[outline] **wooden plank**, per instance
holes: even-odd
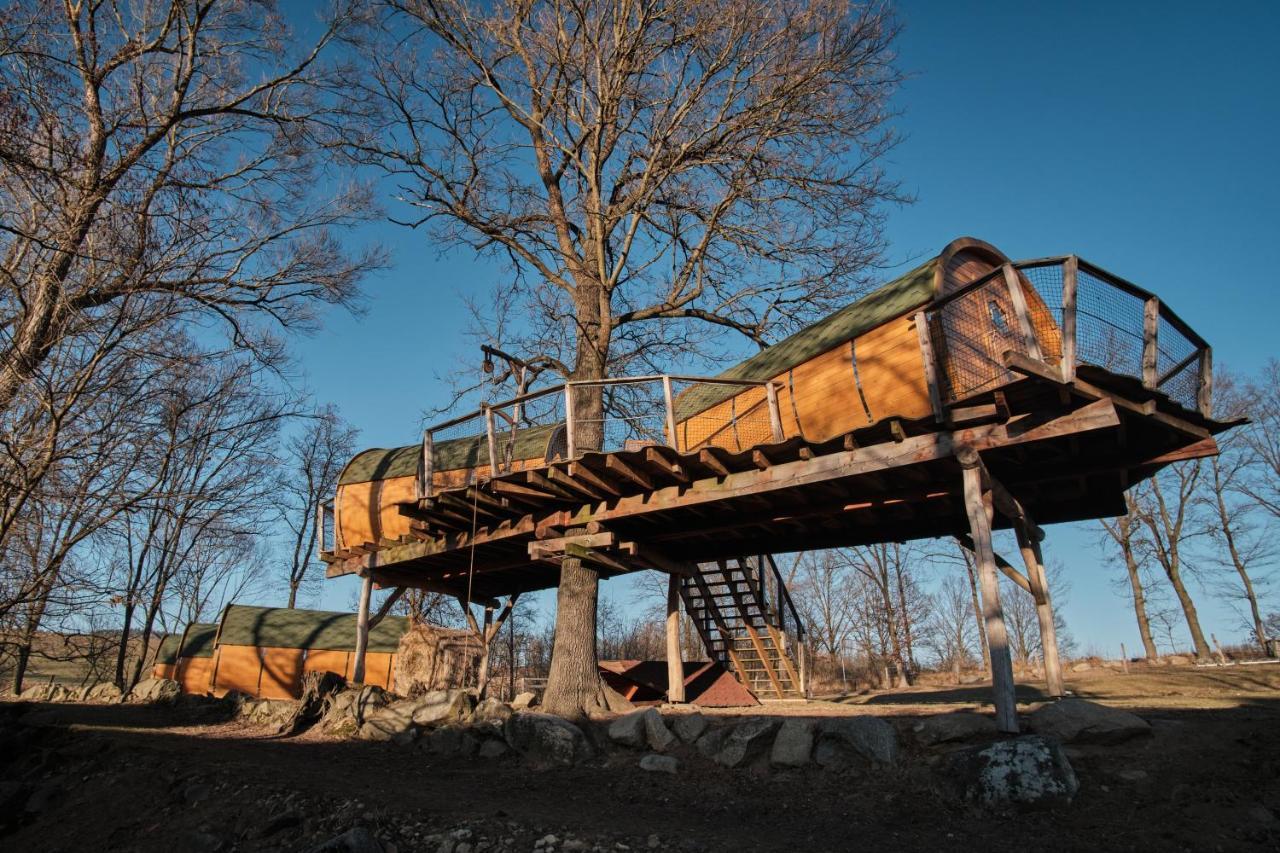
[[[562,552],[571,544],[581,547],[590,548],[606,548],[615,544],[614,533],[607,532],[567,536],[535,541],[528,543],[528,551],[531,557],[537,559]]]
[[[564,389],[565,420],[566,426],[566,455],[571,460],[576,457],[576,442],[573,385],[566,382]]]
[[[494,413],[491,407],[484,405],[483,410],[486,427],[487,443],[491,477],[497,477],[501,472],[498,456]]]
[[[705,579],[700,571],[695,571],[692,576],[699,591],[700,599],[704,609],[712,618],[725,645],[725,650],[740,681],[747,678],[745,670],[734,646],[733,637],[706,583]],[[710,641],[708,646],[715,646]],[[750,690],[750,685],[744,684]]]
[[[535,488],[527,485],[514,482],[509,479],[498,479],[491,481],[487,486],[495,491],[532,502],[539,503],[544,503],[549,500],[559,500],[562,496],[558,490],[552,491]]]
[[[568,475],[576,479],[582,480],[598,492],[616,497],[623,493],[616,484],[605,479],[580,461],[570,462],[568,468]]]
[[[667,700],[672,703],[683,703],[685,699],[684,673],[680,637],[680,587],[681,581],[679,575],[671,574],[668,579],[666,622],[666,652],[668,668],[668,685]]]
[[[1062,359],[1061,373],[1064,382],[1071,382],[1075,377],[1077,357],[1077,298],[1078,258],[1073,255],[1064,260],[1062,276]]]
[[[766,390],[768,410],[772,437],[775,442],[785,441],[785,434],[783,430],[776,383],[770,381],[765,386]]]
[[[1213,391],[1213,366],[1212,349],[1206,346],[1201,349],[1199,369],[1199,379],[1197,391],[1197,404],[1200,414],[1207,419],[1213,418],[1213,407],[1212,403]]]
[[[748,606],[734,581],[725,561],[716,561],[725,580],[725,584],[739,611],[739,618],[743,627],[746,631],[759,660],[778,698],[784,698],[785,694],[783,689],[759,635],[752,623],[748,614]]]
[[[678,436],[675,417],[671,377],[667,375],[662,375],[662,382],[665,410],[665,419],[668,444],[675,449],[679,450]]]
[[[993,702],[995,707],[997,727],[1001,732],[1017,734],[1018,730],[1015,687],[1007,635],[1000,599],[996,562],[992,544],[991,527],[983,492],[981,471],[976,463],[977,452],[967,448],[960,458],[966,507],[981,582],[983,614],[991,662]]]
[[[553,465],[543,469],[547,478],[553,483],[572,493],[577,493],[591,500],[597,500],[610,496],[619,496],[615,490],[602,490],[597,488],[585,478],[575,478]]]
[[[1003,266],[1003,273],[1026,352],[1028,356],[1040,362],[1044,362],[1044,356],[1031,319],[1025,294],[1021,285],[1019,274],[1010,263]]]
[[[920,351],[930,403],[936,421],[943,422],[946,416],[944,409],[939,382],[936,357],[930,334],[928,315],[924,311],[920,311],[915,314],[914,319],[920,347]]]
[[[672,478],[681,483],[691,482],[691,478],[679,463],[667,457],[660,448],[654,447],[644,448],[643,455],[644,459],[648,465],[661,471],[664,475]]]
[[[652,479],[624,460],[616,454],[611,453],[606,456],[605,464],[607,469],[612,471],[631,481],[643,489],[652,490],[656,487]]]
[[[715,472],[720,476],[728,476],[731,472],[720,460],[710,448],[703,448],[698,453],[698,461],[705,467]]]
[[[993,552],[996,566],[1002,573],[1027,593],[1034,595],[1030,580],[998,553]],[[976,546],[971,534],[966,533],[956,538],[963,548],[976,555]]]

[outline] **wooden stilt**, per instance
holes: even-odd
[[[668,580],[667,610],[666,621],[666,636],[668,671],[668,701],[672,703],[683,703],[685,699],[684,676],[680,636],[680,575],[670,574]]]
[[[981,584],[984,619],[991,661],[993,696],[997,726],[1001,732],[1018,733],[1015,688],[1008,639],[999,594],[996,562],[992,544],[991,521],[987,504],[989,490],[983,482],[981,462],[976,451],[966,447],[957,453],[963,472],[963,487],[966,507]]]
[[[1047,689],[1050,696],[1061,697],[1066,694],[1060,664],[1053,607],[1039,543],[1035,541],[1022,526],[1017,526],[1018,543],[1026,567],[1027,575],[1035,601],[1040,632]]]
[[[356,683],[363,683],[365,674],[365,661],[369,631],[369,616],[373,579],[371,575],[367,574],[362,578],[362,583],[357,615],[356,645],[352,673],[352,680]]]

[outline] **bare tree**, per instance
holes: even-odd
[[[1183,574],[1187,541],[1202,532],[1194,527],[1193,502],[1203,469],[1202,460],[1175,464],[1131,490],[1132,504],[1136,519],[1144,529],[1143,544],[1163,572],[1177,599],[1187,625],[1197,658],[1207,660],[1210,656],[1210,650],[1201,628],[1197,611]]]
[[[888,97],[897,79],[889,49],[896,27],[884,9],[831,0],[764,4],[735,0],[673,4],[656,0],[473,3],[468,0],[388,0],[396,48],[371,55],[379,85],[371,93],[392,115],[384,139],[355,146],[357,156],[380,164],[399,180],[408,225],[425,228],[442,246],[463,243],[511,262],[513,282],[495,293],[495,306],[520,322],[503,322],[504,344],[581,381],[695,351],[711,336],[730,329],[761,345],[848,298],[880,255],[882,202],[895,199],[896,187],[883,176],[881,157],[894,141],[886,126]],[[544,708],[577,717],[602,702],[594,652],[598,575],[574,559],[561,564],[555,653]],[[575,418],[600,423],[605,401],[599,390],[575,395]],[[584,430],[578,444],[589,449],[600,439]]]
[[[933,600],[925,643],[933,650],[939,665],[952,669],[954,675],[958,678],[961,669],[981,660],[973,654],[979,632],[974,623],[969,587],[966,581],[957,575],[952,574],[944,577],[933,594]]]
[[[852,634],[859,583],[856,576],[848,562],[838,559],[833,551],[805,552],[798,557],[790,586],[795,603],[806,625],[807,633],[819,652],[825,651],[834,660],[843,653]]]
[[[1139,545],[1140,527],[1137,507],[1131,491],[1125,495],[1127,513],[1113,521],[1101,520],[1102,528],[1119,549],[1126,572],[1129,592],[1146,658],[1154,661],[1159,655],[1152,633],[1142,568],[1145,557]]]
[[[1240,489],[1274,518],[1280,518],[1280,360],[1272,358],[1265,365],[1258,380],[1250,384],[1247,390],[1247,414],[1253,423],[1240,437],[1251,457],[1249,476],[1240,482]],[[1227,412],[1234,415],[1240,412]]]
[[[293,39],[271,4],[165,0],[152,3],[19,3],[0,15],[0,39],[8,58],[0,67],[0,260],[0,414],[8,412],[22,388],[68,337],[119,317],[118,306],[128,303],[130,323],[147,326],[185,316],[223,322],[231,342],[269,356],[279,351],[269,327],[308,326],[315,303],[351,303],[361,276],[380,261],[376,254],[349,255],[329,230],[359,221],[369,211],[364,191],[325,179],[324,140],[344,124],[350,105],[339,97],[353,73],[326,60],[339,39],[359,23],[358,3],[337,2],[312,43],[303,46]]]
[[[288,608],[295,608],[299,591],[308,577],[308,572],[314,567],[317,537],[323,532],[317,529],[318,503],[333,493],[341,470],[353,454],[357,431],[345,423],[330,406],[318,411],[305,420],[300,431],[285,443],[280,483],[283,520],[289,532],[291,550],[288,571]]]

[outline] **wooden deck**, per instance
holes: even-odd
[[[1020,379],[947,410],[944,420],[891,418],[817,444],[794,438],[734,454],[713,446],[685,454],[663,446],[582,456],[536,469],[515,471],[398,506],[412,521],[410,535],[326,555],[329,577],[366,572],[380,585],[419,587],[461,596],[470,588],[473,601],[555,586],[564,549],[593,562],[605,577],[640,568],[678,571],[678,563],[968,533],[958,449],[978,450],[985,465],[1040,524],[1123,514],[1123,490],[1172,461],[1217,453],[1212,435],[1230,426],[1185,409],[1136,380],[1082,365],[1070,383],[1038,361],[1010,352],[1005,363]],[[997,514],[997,528],[1010,522]]]

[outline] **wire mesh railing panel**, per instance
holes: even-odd
[[[1187,409],[1196,409],[1199,385],[1199,348],[1177,326],[1162,315],[1157,328],[1157,388]]]
[[[666,407],[663,386],[660,380],[645,380],[632,383],[614,383],[608,384],[574,383],[575,415],[573,422],[574,445],[576,453],[595,450],[603,452],[633,450],[653,445],[666,444]],[[585,417],[580,413],[585,409],[597,408],[589,400],[594,395],[600,396],[601,417]]]
[[[1027,266],[1018,269],[1022,277],[1024,293],[1028,308],[1028,314],[1043,356],[1049,363],[1058,363],[1062,357],[1063,301],[1063,266],[1061,261]]]
[[[441,427],[430,429],[431,447],[431,492],[470,485],[478,479],[487,479],[489,475],[489,454],[486,424],[483,412],[478,412],[465,418],[457,419]]]
[[[678,381],[673,382],[677,446],[683,453],[713,446],[739,452],[774,440],[773,425],[767,392],[763,385],[744,386],[704,381]]]
[[[943,398],[948,401],[955,401],[992,388],[1008,380],[1009,374],[1003,363],[1004,353],[1011,351],[1025,353],[1025,344],[1017,328],[1017,321],[1006,284],[1002,275],[998,272],[988,277],[986,282],[946,302],[934,311],[930,319],[930,330],[941,369],[939,378]]]
[[[1141,378],[1144,334],[1144,299],[1117,287],[1081,267],[1077,274],[1077,291],[1076,350],[1078,363],[1095,365],[1114,373]]]

